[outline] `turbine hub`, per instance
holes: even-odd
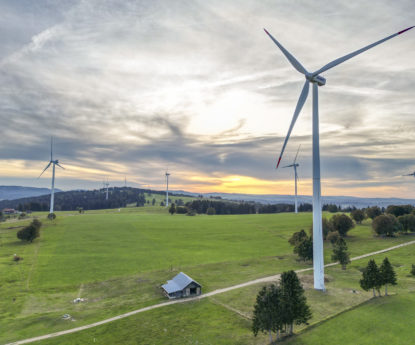
[[[312,83],[317,83],[319,87],[320,86],[324,86],[326,83],[326,79],[323,77],[319,75],[314,76],[311,74],[307,74],[306,77],[306,79],[310,81]]]

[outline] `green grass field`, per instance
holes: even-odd
[[[179,271],[183,271],[201,283],[205,292],[288,270],[309,267],[309,263],[298,262],[287,241],[293,232],[303,228],[308,230],[311,224],[311,213],[231,216],[199,216],[169,215],[164,208],[154,206],[116,210],[88,211],[84,214],[60,211],[55,222],[44,221],[41,237],[32,244],[24,244],[17,240],[16,231],[30,220],[0,223],[0,344],[86,324],[165,300],[159,287]],[[104,344],[112,343],[135,344],[224,344],[267,344],[266,336],[254,338],[250,330],[250,317],[258,286],[252,286],[203,300],[151,311],[89,330],[59,338],[59,344],[83,344],[96,342]],[[311,289],[306,290],[314,312],[313,324],[328,317],[367,300],[371,295],[366,293],[352,294],[351,289],[358,289],[359,270],[355,262],[350,270],[344,271],[333,267],[327,270],[329,281],[327,294],[322,296]],[[347,241],[352,257],[414,239],[409,235],[384,240],[372,236],[369,221],[352,230]],[[86,298],[87,302],[79,304],[71,303],[76,296]],[[311,287],[310,275],[302,277],[305,287]],[[61,315],[69,313],[76,321],[62,320]],[[331,248],[326,244],[326,262],[330,262]],[[14,252],[24,259],[18,263],[12,261]],[[41,344],[57,344],[56,339],[41,342]]]

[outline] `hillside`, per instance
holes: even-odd
[[[26,198],[39,196],[51,193],[50,192],[50,189],[46,188],[27,187],[21,186],[0,186],[0,200],[13,200],[22,198]],[[54,190],[59,192],[62,190],[56,189]]]

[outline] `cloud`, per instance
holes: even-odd
[[[354,4],[337,1],[298,2],[216,1],[133,1],[98,0],[65,2],[41,1],[26,7],[10,0],[1,4],[0,8],[5,15],[0,27],[7,27],[13,39],[0,39],[3,53],[0,58],[0,122],[0,162],[29,162],[31,169],[41,169],[48,158],[48,142],[51,135],[55,137],[56,153],[69,169],[60,173],[69,189],[109,174],[119,181],[124,174],[132,181],[162,186],[162,171],[168,166],[175,172],[177,187],[197,189],[190,176],[214,176],[216,181],[227,176],[242,176],[263,181],[289,181],[291,177],[289,170],[275,171],[274,166],[303,83],[303,77],[292,68],[278,49],[261,30],[265,26],[310,70],[317,69],[329,61],[401,29],[402,23],[409,22],[415,5],[412,1],[381,1],[376,4]],[[366,180],[386,186],[394,186],[393,193],[411,196],[405,180],[400,183],[394,176],[411,170],[415,123],[413,90],[415,86],[413,35],[404,34],[324,74],[328,84],[319,90],[320,100],[322,175],[327,186],[342,179],[344,194]],[[311,178],[311,96],[294,128],[284,159],[288,163],[302,143],[300,176],[305,180]],[[0,181],[10,181],[11,175],[24,178],[30,170],[21,171],[21,163],[10,163],[14,170],[0,170]],[[33,26],[33,15],[38,19]]]

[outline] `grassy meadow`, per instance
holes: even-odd
[[[204,292],[292,269],[311,267],[310,263],[297,261],[288,240],[292,233],[301,229],[310,229],[312,213],[289,214],[206,216],[169,215],[164,207],[156,206],[110,210],[88,211],[83,214],[72,212],[58,212],[56,221],[50,222],[45,219],[40,238],[27,245],[17,240],[16,232],[30,220],[0,223],[0,344],[83,325],[166,300],[161,293],[160,285],[180,271],[185,272],[202,284]],[[107,343],[143,344],[267,344],[267,336],[253,337],[250,328],[250,319],[256,294],[261,286],[252,286],[211,297],[199,302],[193,302],[161,308],[89,330],[38,343],[46,344],[68,344]],[[328,290],[324,295],[312,290],[312,276],[307,273],[301,277],[313,310],[313,324],[319,324],[322,320],[368,300],[371,294],[362,292],[358,286],[361,266],[368,259],[352,263],[351,269],[344,271],[336,267],[327,268]],[[347,240],[351,255],[355,256],[412,240],[411,235],[387,239],[373,237],[369,221],[352,229]],[[393,251],[402,267],[415,260],[412,246]],[[319,326],[307,330],[297,329],[302,334],[291,341],[299,341],[310,332],[317,332]],[[407,276],[407,284],[390,290],[406,291],[413,283]],[[330,262],[331,245],[326,243],[326,262]],[[86,302],[77,304],[71,303],[75,297],[86,298]],[[12,262],[14,252],[23,258],[19,263]],[[74,320],[62,320],[64,313],[70,314]],[[406,254],[406,261],[400,259],[401,252]],[[387,256],[395,263],[391,252]],[[401,276],[408,270],[402,268]],[[360,293],[351,293],[354,288]]]

